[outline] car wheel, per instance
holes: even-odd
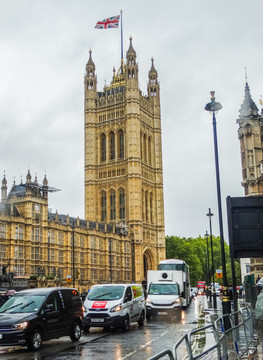
[[[144,325],[145,317],[144,311],[142,311],[140,317],[139,322],[138,320],[138,325],[141,326],[143,326]]]
[[[152,319],[152,315],[148,314],[146,314],[146,318],[148,322],[149,321]]]
[[[32,350],[37,351],[41,348],[42,344],[42,334],[40,330],[36,329],[31,333],[31,334],[28,340],[27,341],[27,345],[28,349]]]
[[[85,333],[89,332],[90,327],[88,326],[84,326],[83,329],[84,334]]]
[[[78,341],[80,339],[81,335],[81,329],[82,331],[80,323],[76,322],[73,327],[72,331],[70,335],[70,339],[73,341]]]
[[[129,317],[128,314],[125,318],[121,327],[121,330],[125,332],[129,330]]]

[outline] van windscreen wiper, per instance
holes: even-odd
[[[104,296],[111,294],[111,292],[106,292],[108,293],[104,293],[99,295],[92,298],[89,298],[89,300],[92,300],[99,299]]]
[[[24,303],[21,303],[14,305],[0,312],[6,312],[6,311],[14,308],[23,304]]]

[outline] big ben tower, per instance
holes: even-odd
[[[144,96],[139,88],[138,75],[139,71],[135,51],[130,37],[130,45],[126,55],[126,63],[120,67],[118,72],[113,71],[112,82],[101,91],[97,91],[97,78],[91,52],[86,66],[85,85],[85,220],[116,225],[122,224],[127,230],[127,237],[129,238],[132,264],[132,276],[131,281],[139,282],[146,279],[147,269],[156,269],[159,261],[165,258],[164,208],[163,197],[163,181],[160,100],[160,89],[157,72],[155,68],[153,58],[148,77],[148,94]]]

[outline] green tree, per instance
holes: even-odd
[[[208,239],[200,236],[197,238],[182,238],[175,236],[166,236],[166,259],[175,258],[183,260],[188,264],[190,271],[191,286],[196,286],[198,280],[204,280],[212,283],[213,274],[212,273],[212,264],[211,241],[210,236]],[[213,237],[212,238],[214,270],[214,280],[222,285],[224,280],[216,278],[216,270],[222,269],[221,242],[219,237]],[[226,272],[228,284],[232,284],[232,277],[230,257],[228,243],[224,243],[225,250]],[[241,283],[241,278],[240,265],[239,261],[235,261],[235,269],[237,281],[237,285]],[[209,259],[209,269],[208,266],[208,257]],[[210,276],[208,278],[208,271]]]

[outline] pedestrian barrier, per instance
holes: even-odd
[[[190,360],[205,359],[210,360],[214,359],[221,360],[235,360],[243,358],[246,355],[251,355],[257,350],[257,341],[254,335],[253,321],[251,307],[252,306],[248,305],[246,307],[230,314],[226,314],[219,317],[211,324],[192,330],[180,338],[175,344],[172,349],[167,349],[148,359],[149,360],[167,359],[172,360]]]

